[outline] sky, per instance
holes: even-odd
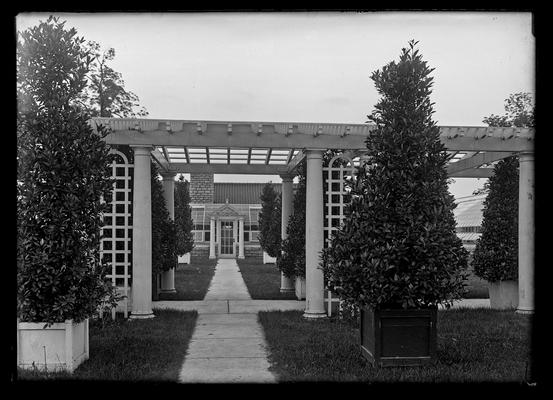
[[[135,93],[149,113],[148,118],[200,120],[365,123],[379,97],[370,76],[372,72],[399,58],[400,51],[412,38],[419,41],[418,49],[433,70],[434,85],[431,98],[435,105],[434,121],[440,126],[484,126],[482,119],[491,114],[504,114],[504,100],[514,92],[534,92],[535,47],[531,13],[513,12],[358,12],[228,13],[53,13],[67,22],[66,27],[75,27],[79,36],[98,42],[104,48],[115,47],[116,56],[111,65],[123,75],[126,89]],[[469,195],[484,184],[485,179],[457,178],[450,186],[450,191],[456,198]],[[215,181],[281,182],[279,176],[261,176],[215,175]],[[20,31],[47,19],[49,14],[30,13],[16,16],[16,29]]]

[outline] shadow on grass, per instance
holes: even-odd
[[[272,364],[272,370],[282,382],[319,381],[370,382],[388,383],[399,382],[524,382],[529,350],[531,316],[517,314],[511,311],[500,311],[480,309],[454,309],[438,311],[438,349],[437,360],[433,365],[421,367],[407,367],[373,368],[361,355],[358,329],[335,318],[316,320],[305,320],[299,311],[259,312],[259,321],[263,327],[270,352],[269,360]]]
[[[127,381],[131,382],[146,381],[171,381],[176,382],[181,368],[196,321],[197,311],[154,310],[155,318],[139,320],[125,320],[121,315],[114,321],[107,319],[104,325],[99,321],[91,321],[89,331],[90,358],[82,364],[71,374],[66,372],[46,373],[34,370],[18,370],[18,380],[72,380]]]
[[[251,298],[255,300],[297,300],[297,297],[292,293],[281,293],[280,288],[281,276],[280,271],[275,264],[263,264],[262,258],[248,258],[246,259],[237,259],[239,268]]]
[[[176,293],[159,293],[159,300],[186,300],[190,301],[199,300],[203,300],[208,289],[210,283],[214,274],[217,261],[216,259],[211,260],[207,259],[193,259],[190,264],[179,264],[175,272],[175,285]]]

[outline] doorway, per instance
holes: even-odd
[[[220,246],[220,258],[235,258],[234,228],[234,221],[221,221]]]

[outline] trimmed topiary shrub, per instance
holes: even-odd
[[[85,86],[90,59],[83,46],[84,39],[77,37],[74,29],[68,30],[56,18],[50,17],[47,21],[18,34],[17,53],[18,78],[17,153],[17,313],[20,320],[26,322],[45,322],[49,325],[71,319],[77,323],[95,315],[102,304],[115,305],[118,299],[110,283],[104,279],[110,267],[100,260],[99,248],[103,213],[107,205],[100,200],[109,196],[112,185],[109,148],[102,139],[107,133],[101,126],[95,134],[87,122],[89,115],[77,105],[76,99]]]
[[[152,219],[152,273],[155,275],[173,268],[177,265],[177,250],[176,229],[174,221],[170,219],[163,193],[163,187],[162,182],[158,179],[159,173],[159,169],[155,163],[151,161],[151,173]]]
[[[392,62],[370,75],[381,97],[369,119],[376,124],[376,128],[366,140],[368,161],[357,169],[357,177],[352,186],[351,198],[342,227],[334,233],[330,247],[323,251],[322,266],[329,287],[347,302],[358,306],[404,308],[417,308],[442,304],[449,306],[453,300],[462,298],[468,254],[455,232],[455,222],[452,210],[455,206],[453,195],[449,194],[446,167],[448,156],[439,138],[439,129],[432,120],[433,107],[430,98],[433,78],[429,76],[432,71],[415,48],[416,42],[411,41],[402,51],[399,62]]]
[[[260,232],[258,238],[262,248],[270,257],[279,257],[281,249],[281,202],[279,196],[273,188],[273,184],[270,182],[264,185],[262,193],[260,197],[262,208],[259,214],[259,224]]]
[[[305,160],[297,167],[299,181],[294,194],[293,205],[293,212],[289,219],[287,227],[287,238],[282,241],[282,253],[277,260],[276,266],[287,278],[298,277],[305,277],[305,209],[306,187],[306,165]]]
[[[513,156],[498,162],[494,168],[494,173],[485,185],[485,189],[488,193],[483,204],[482,236],[477,240],[473,255],[472,264],[474,272],[477,276],[490,282],[518,279],[518,159]]]
[[[189,185],[182,175],[175,183],[175,197],[174,201],[175,225],[177,238],[176,239],[176,251],[178,256],[181,256],[192,251],[194,244],[193,233],[192,235],[193,223],[191,213],[189,189]]]

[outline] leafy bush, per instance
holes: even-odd
[[[175,183],[175,190],[174,209],[176,233],[177,237],[176,241],[177,249],[177,255],[181,256],[192,251],[194,244],[193,233],[192,235],[193,223],[191,213],[189,189],[189,185],[187,181],[185,181],[182,175]]]
[[[467,253],[455,232],[455,222],[452,210],[455,206],[453,196],[449,194],[446,167],[448,156],[439,138],[439,129],[431,118],[433,109],[430,97],[433,78],[429,76],[432,71],[415,48],[416,42],[411,41],[402,51],[399,62],[392,62],[370,75],[381,97],[369,119],[377,125],[366,140],[368,161],[358,168],[357,180],[352,185],[351,199],[343,225],[332,237],[331,246],[323,251],[322,266],[329,287],[350,304],[374,307],[422,307],[443,304],[447,306],[462,296],[467,262]]]
[[[157,178],[159,175],[159,169],[151,160],[151,193],[152,215],[152,274],[156,275],[162,272],[176,267],[177,263],[177,251],[176,228],[175,223],[170,218],[167,210],[161,181]]]
[[[104,279],[110,268],[100,260],[99,249],[103,213],[107,206],[100,200],[110,195],[112,183],[109,166],[111,161],[108,147],[102,139],[107,133],[102,127],[96,135],[87,123],[88,115],[79,108],[76,100],[85,86],[90,59],[74,29],[68,30],[55,18],[50,17],[47,21],[18,34],[17,53],[18,78],[17,153],[18,168],[17,178],[17,310],[19,319],[26,322],[44,322],[50,324],[71,319],[78,323],[95,314],[100,306],[107,303],[115,306],[117,297],[110,283]]]
[[[279,257],[281,248],[281,204],[279,196],[274,189],[272,183],[268,183],[264,185],[262,193],[260,197],[262,208],[259,214],[259,226],[260,230],[259,237],[259,242],[263,250],[271,257]]]
[[[300,277],[305,277],[305,210],[306,188],[306,164],[304,159],[298,168],[298,175],[299,181],[296,188],[293,200],[293,212],[289,219],[286,230],[288,235],[286,239],[282,241],[282,252],[276,263],[277,267],[286,277],[290,278],[295,276]]]
[[[472,265],[477,276],[491,282],[503,280],[518,280],[518,274],[518,161],[516,157],[509,157],[498,162],[494,168],[494,174],[489,179],[485,186],[488,192],[483,207],[482,236],[477,240],[473,256]]]

